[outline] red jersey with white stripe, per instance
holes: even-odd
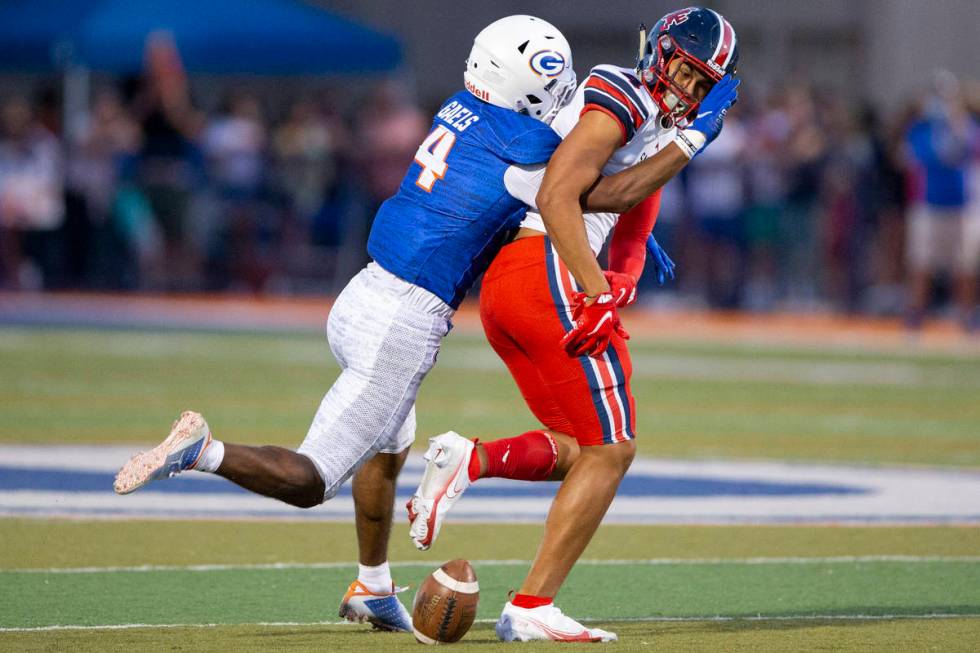
[[[551,126],[563,138],[570,133],[582,115],[589,111],[600,111],[610,116],[620,127],[624,139],[602,170],[603,175],[608,176],[626,169],[653,155],[675,139],[676,127],[665,129],[659,123],[659,108],[653,98],[632,69],[608,65],[601,65],[592,69],[588,77],[581,83],[569,104],[560,111]],[[598,253],[619,218],[619,213],[590,213],[584,215],[587,234],[593,251]],[[538,212],[531,208],[521,226],[546,232],[543,221]]]

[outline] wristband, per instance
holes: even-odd
[[[679,146],[689,160],[705,145],[706,139],[705,135],[701,132],[691,128],[683,130],[678,130],[673,142]]]

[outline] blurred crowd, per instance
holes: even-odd
[[[904,315],[910,327],[917,327],[929,309],[956,306],[954,314],[967,328],[976,329],[976,298],[980,253],[980,106],[948,73],[938,72],[931,86],[902,107],[887,111],[836,93],[823,94],[805,85],[789,86],[764,94],[750,94],[730,112],[721,136],[668,187],[656,233],[679,262],[678,295],[716,308],[760,310],[793,309]]]
[[[86,120],[63,125],[57,93],[6,98],[0,107],[0,289],[134,289],[152,291],[332,292],[341,287],[365,261],[364,243],[376,207],[395,191],[429,124],[430,114],[414,104],[406,87],[392,80],[369,85],[354,114],[327,92],[290,99],[236,90],[209,111],[200,110],[174,52],[164,47],[149,52],[145,74],[119,85],[95,88]],[[954,80],[943,78],[901,109],[867,106],[839,94],[823,94],[803,85],[747,93],[731,112],[721,136],[667,187],[655,234],[678,264],[678,280],[663,290],[645,294],[656,302],[746,310],[823,310],[904,315],[914,327],[930,309],[958,306],[956,315],[970,326],[980,262],[980,134],[976,110]]]
[[[143,76],[93,90],[87,117],[77,124],[65,124],[54,92],[47,92],[33,102],[17,96],[0,103],[0,289],[86,289],[162,291],[327,292],[338,290],[365,262],[364,244],[373,214],[382,201],[394,193],[430,121],[411,100],[406,86],[394,80],[373,84],[358,101],[356,114],[349,117],[328,89],[290,99],[241,89],[226,93],[210,112],[201,109],[172,47],[166,41],[149,48]]]

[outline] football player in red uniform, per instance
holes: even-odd
[[[528,480],[563,480],[546,521],[544,536],[529,573],[518,593],[506,604],[496,629],[503,640],[611,641],[616,634],[584,626],[561,613],[552,600],[602,520],[635,453],[635,403],[630,390],[631,364],[618,309],[635,301],[636,284],[644,266],[646,242],[659,211],[659,188],[720,133],[726,111],[736,101],[738,46],[733,26],[714,10],[694,7],[664,15],[648,36],[642,29],[640,58],[635,70],[606,65],[595,67],[551,125],[564,139],[548,164],[536,196],[536,211],[529,211],[513,241],[501,250],[485,275],[481,295],[481,316],[489,342],[507,365],[530,409],[546,428],[501,440],[477,443],[451,432],[430,439],[425,475],[409,506],[412,538],[420,549],[428,548],[436,538],[446,513],[472,481],[486,476]],[[624,213],[582,213],[582,200],[601,176],[608,176],[606,189],[619,189],[623,197],[648,197]],[[602,271],[596,257],[611,231],[608,270]]]

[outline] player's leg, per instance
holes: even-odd
[[[446,514],[474,480],[489,476],[522,480],[556,480],[562,477],[578,453],[578,443],[568,434],[570,426],[531,360],[509,334],[509,330],[533,330],[540,327],[542,314],[551,314],[554,321],[554,339],[556,344],[563,333],[551,307],[543,264],[544,238],[518,241],[507,246],[499,253],[485,276],[481,292],[481,319],[490,344],[506,363],[532,411],[546,428],[533,430],[515,437],[483,443],[472,441],[452,432],[430,438],[429,447],[424,456],[427,462],[421,483],[407,507],[411,524],[410,535],[418,549],[428,549],[436,539]],[[510,294],[518,292],[522,301],[513,301]]]
[[[328,340],[344,370],[324,397],[298,453],[278,447],[243,447],[214,441],[207,423],[198,413],[184,412],[165,441],[151,451],[135,455],[117,475],[115,486],[118,493],[128,493],[153,480],[170,477],[188,469],[216,472],[253,491],[307,508],[330,498],[354,472],[400,429],[412,408],[419,385],[434,362],[441,338],[448,332],[451,309],[431,295],[418,296],[417,289],[371,265],[353,279],[335,303],[328,322]]]
[[[359,551],[358,577],[350,584],[341,602],[338,613],[340,617],[352,621],[369,622],[378,628],[388,630],[411,630],[411,617],[396,595],[402,588],[395,587],[388,560],[388,545],[392,523],[397,476],[408,454],[407,447],[399,453],[379,453],[365,463],[353,476],[352,489],[355,505],[355,520]]]
[[[635,405],[629,387],[632,367],[625,341],[617,336],[613,338],[607,351],[597,357],[568,358],[558,343],[552,329],[511,331],[512,335],[529,355],[572,428],[580,447],[580,452],[564,479],[546,520],[544,534],[531,568],[517,595],[505,607],[498,625],[497,634],[504,639],[524,639],[555,638],[534,624],[563,622],[568,639],[615,637],[610,633],[595,632],[564,616],[552,603],[553,598],[599,526],[634,455]],[[557,315],[561,333],[571,328],[571,308],[568,300],[575,288],[571,275],[549,246],[545,260],[552,303],[551,310]]]
[[[400,453],[378,453],[361,467],[355,474],[352,481],[352,490],[355,507],[355,520],[358,542],[360,565],[367,567],[375,567],[387,562],[388,545],[394,513],[394,504],[397,477],[410,451],[406,449]],[[378,583],[366,578],[362,578],[371,585],[390,586],[390,577],[387,583]]]
[[[907,253],[907,263],[909,271],[909,293],[906,317],[907,328],[917,329],[922,326],[929,304],[933,278],[938,263],[940,233],[942,226],[934,212],[926,206],[916,206],[909,211],[906,233]]]
[[[980,264],[980,202],[975,207],[967,207],[961,218],[961,238],[957,244],[956,279],[956,296],[961,322],[965,331],[970,332],[980,331],[980,312],[978,312],[978,292]]]
[[[556,595],[571,569],[592,538],[614,498],[620,483],[635,456],[635,441],[627,440],[611,445],[586,446],[564,479],[554,500],[545,523],[545,533],[526,579],[519,590],[520,594],[552,598]]]
[[[146,452],[137,453],[121,468],[114,482],[114,490],[120,494],[129,494],[151,481],[172,477],[187,469],[216,473],[253,492],[303,508],[315,506],[322,502],[324,489],[323,480],[310,459],[291,450],[274,446],[249,446],[224,443],[213,438],[209,426],[199,413],[187,411],[175,422],[169,435],[160,445]]]
[[[414,407],[393,440],[369,460],[355,473],[352,483],[352,491],[355,507],[355,520],[359,552],[359,573],[357,581],[374,593],[390,593],[393,585],[388,562],[388,546],[394,513],[394,506],[397,478],[403,466],[415,436],[415,413]]]
[[[351,620],[368,621],[379,628],[390,630],[411,630],[410,616],[396,596],[387,561],[387,545],[390,534],[396,479],[415,435],[414,401],[423,378],[433,365],[442,338],[448,331],[451,308],[427,293],[421,296],[414,288],[375,268],[372,277],[384,292],[372,300],[367,292],[357,296],[357,319],[331,321],[329,333],[332,348],[353,375],[351,383],[334,389],[325,397],[300,451],[312,459],[325,480],[325,495],[329,499],[352,473],[357,473],[353,487],[361,564],[358,577],[349,587],[341,602],[340,615]]]
[[[488,340],[494,350],[505,363],[517,385],[529,409],[545,428],[533,430],[513,437],[476,442],[468,469],[470,482],[482,478],[506,478],[516,480],[561,480],[579,454],[579,446],[573,434],[572,425],[565,415],[535,363],[523,348],[509,336],[499,321],[505,312],[496,310],[492,298],[484,303],[481,299],[481,317]],[[488,295],[493,296],[492,288]]]
[[[635,454],[632,414],[636,412],[627,386],[631,369],[624,341],[616,338],[602,358],[588,360],[588,370],[599,372],[594,375],[584,375],[578,384],[568,383],[552,389],[553,395],[560,398],[564,410],[575,424],[580,451],[564,478],[546,519],[544,533],[530,570],[516,595],[505,606],[497,626],[497,634],[503,639],[556,639],[604,641],[616,635],[584,626],[563,615],[552,601],[601,523]],[[570,359],[546,356],[534,351],[544,376],[548,376],[549,366],[562,370]],[[600,408],[589,402],[590,395],[600,400]]]
[[[420,485],[407,506],[410,524],[410,536],[417,547],[425,551],[434,543],[450,510],[472,483],[481,478],[493,477],[528,481],[561,480],[578,455],[579,445],[573,437],[552,429],[536,429],[514,437],[482,442],[466,438],[452,431],[430,438],[429,447],[424,455],[426,466]],[[523,371],[519,386],[539,394],[528,403],[543,422],[550,425],[560,421],[560,413],[548,414],[548,408],[555,403],[525,356],[523,363],[516,363],[524,355],[517,352],[504,358],[512,372],[520,365]]]
[[[252,492],[276,499],[301,508],[309,508],[321,504],[324,496],[324,482],[312,461],[307,457],[285,448],[274,446],[249,446],[226,443],[223,460],[215,473]]]
[[[547,238],[523,238],[508,245],[498,256],[486,274],[480,297],[480,316],[488,342],[508,368],[528,407],[546,429],[531,431],[514,437],[483,442],[476,446],[470,468],[470,478],[496,477],[520,480],[561,480],[579,453],[573,425],[564,412],[547,379],[528,351],[554,339],[555,346],[565,332],[554,310],[546,266]],[[545,463],[549,448],[554,450],[550,471],[544,475],[539,470]]]

